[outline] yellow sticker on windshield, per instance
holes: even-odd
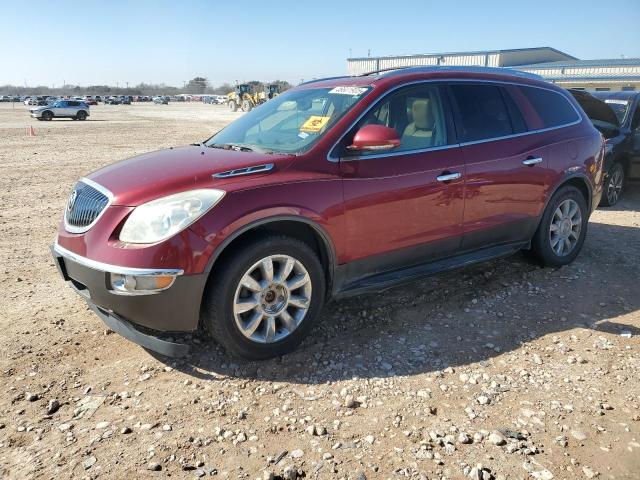
[[[306,120],[300,128],[300,131],[309,132],[318,132],[327,124],[331,117],[329,116],[318,116],[312,115]]]

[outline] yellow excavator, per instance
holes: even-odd
[[[234,112],[241,108],[243,112],[248,112],[253,108],[277,96],[280,90],[278,84],[273,84],[268,86],[265,91],[259,92],[254,92],[250,84],[241,84],[236,86],[236,90],[227,94],[227,102],[230,110]]]

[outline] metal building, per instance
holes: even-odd
[[[550,47],[463,52],[374,57],[347,58],[347,68],[349,75],[358,75],[371,71],[413,66],[481,66],[514,68],[543,76],[548,80],[569,88],[576,88],[606,90],[640,90],[640,58],[591,60],[582,60]]]

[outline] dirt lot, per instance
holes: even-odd
[[[105,330],[103,324],[59,278],[48,252],[70,188],[77,178],[101,166],[146,151],[203,140],[236,116],[221,106],[176,104],[91,107],[92,115],[87,122],[31,120],[24,106],[0,104],[0,368],[0,478],[119,478],[200,477],[261,479],[276,476],[336,479],[417,478],[494,478],[523,479],[640,478],[640,186],[632,186],[616,208],[598,210],[592,217],[583,253],[573,265],[559,270],[542,269],[518,256],[438,276],[403,288],[329,304],[319,329],[296,353],[277,360],[251,364],[228,359],[219,347],[195,337],[197,353],[180,362],[159,358]],[[28,125],[35,126],[36,137],[26,135]]]

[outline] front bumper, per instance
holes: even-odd
[[[93,311],[114,331],[139,345],[167,356],[184,356],[189,350],[188,345],[161,339],[162,333],[175,332],[191,332],[198,329],[200,305],[206,279],[204,274],[182,275],[176,271],[176,279],[170,287],[151,294],[123,295],[114,292],[110,285],[110,274],[129,272],[151,274],[155,271],[148,269],[136,269],[99,263],[78,255],[55,244],[51,247],[53,257],[61,275],[79,295],[83,297]],[[158,269],[157,274],[167,274],[167,269]]]
[[[35,112],[31,112],[31,117],[34,118],[40,118],[42,115],[42,111],[37,111]]]

